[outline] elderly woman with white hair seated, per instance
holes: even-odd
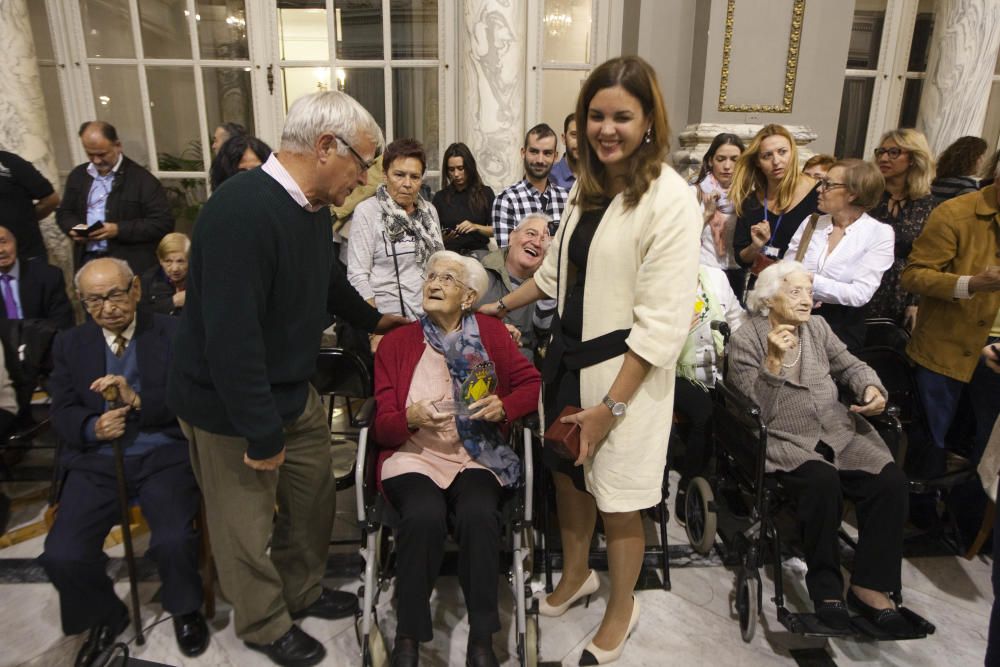
[[[727,380],[730,386],[759,405],[768,431],[766,472],[775,474],[786,491],[795,498],[808,571],[805,581],[819,619],[833,629],[848,630],[849,616],[844,601],[844,583],[839,560],[838,532],[845,498],[855,501],[859,538],[846,603],[888,633],[903,634],[909,626],[887,594],[900,589],[903,527],[907,512],[907,480],[880,436],[862,416],[880,414],[885,408],[887,393],[873,369],[849,353],[822,318],[811,317],[813,298],[812,278],[801,263],[786,260],[762,271],[747,304],[754,317],[732,336]],[[838,400],[838,383],[847,388],[857,400],[849,408]]]
[[[473,258],[441,250],[429,258],[422,289],[422,318],[387,335],[375,357],[375,390],[377,402],[374,437],[381,448],[378,471],[382,491],[401,517],[396,529],[398,624],[391,665],[418,665],[418,644],[433,639],[429,599],[442,562],[445,540],[450,526],[459,545],[459,577],[469,614],[468,665],[498,665],[492,646],[492,634],[500,628],[497,600],[501,523],[499,508],[504,489],[515,485],[520,477],[520,458],[505,444],[509,422],[536,410],[541,376],[521,353],[501,321],[472,310],[488,286],[485,269]]]

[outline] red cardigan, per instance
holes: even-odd
[[[408,428],[406,416],[406,401],[416,367],[425,349],[422,327],[419,322],[414,322],[391,331],[381,340],[375,358],[375,396],[377,403],[374,430],[375,443],[384,450],[379,453],[377,476],[380,486],[382,463],[408,440],[416,430]],[[482,343],[490,359],[494,362],[498,378],[497,395],[501,398],[508,420],[514,420],[536,411],[541,384],[539,373],[520,351],[501,321],[493,317],[476,314]],[[506,436],[507,424],[500,424]]]

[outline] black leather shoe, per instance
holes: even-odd
[[[397,637],[391,656],[390,667],[417,667],[419,663],[419,644],[417,640],[405,637]]]
[[[840,600],[830,600],[822,601],[818,600],[814,602],[815,615],[821,622],[829,628],[836,631],[846,631],[850,629],[850,616],[847,608],[844,602]]]
[[[173,617],[175,636],[180,650],[186,657],[195,657],[202,654],[207,649],[209,642],[209,631],[204,616],[198,611]]]
[[[499,662],[493,650],[492,641],[474,641],[470,640],[467,646],[467,654],[466,667],[499,667]]]
[[[860,600],[853,590],[849,590],[847,596],[847,604],[881,630],[895,636],[905,636],[912,632],[912,628],[905,618],[894,608],[884,609],[878,609],[870,606]]]
[[[129,622],[128,609],[122,604],[118,616],[108,623],[99,624],[91,629],[87,639],[76,656],[74,667],[90,667],[105,650],[112,646],[119,635],[128,627]]]
[[[320,642],[293,624],[291,628],[283,635],[269,644],[257,644],[250,642],[244,642],[247,647],[265,654],[274,662],[282,667],[310,667],[319,663],[325,658],[326,651]]]
[[[359,608],[357,596],[347,592],[333,590],[323,587],[320,597],[307,607],[298,611],[291,613],[291,618],[297,620],[309,616],[331,620],[354,616]]]

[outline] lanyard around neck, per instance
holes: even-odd
[[[784,211],[778,217],[774,226],[769,240],[768,245],[772,244],[784,217]],[[769,214],[767,194],[765,190],[764,203],[764,221],[769,223]]]

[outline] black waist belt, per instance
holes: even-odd
[[[616,330],[585,341],[577,341],[563,334],[558,314],[555,314],[551,328],[553,336],[547,352],[542,370],[542,377],[545,382],[553,382],[558,375],[561,365],[565,370],[573,371],[592,366],[624,354],[628,349],[626,341],[631,329]]]

